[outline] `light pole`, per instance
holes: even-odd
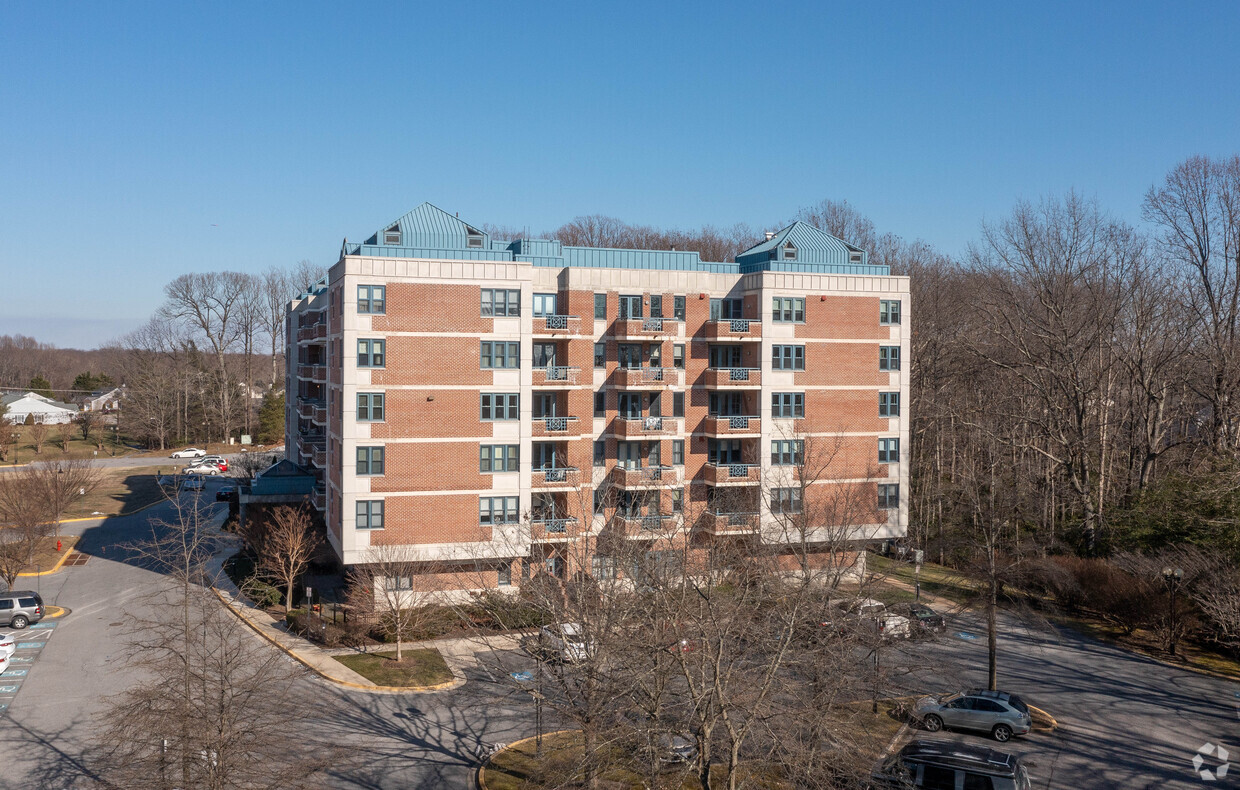
[[[1166,567],[1161,572],[1168,589],[1169,603],[1169,652],[1173,657],[1176,653],[1176,609],[1175,596],[1177,588],[1182,579],[1183,572],[1180,568]]]

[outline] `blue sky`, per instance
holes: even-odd
[[[598,213],[669,228],[744,222],[763,228],[822,198],[848,199],[884,229],[961,253],[984,219],[1003,216],[1015,201],[1077,189],[1136,223],[1143,193],[1183,157],[1240,152],[1240,105],[1232,89],[1240,70],[1238,3],[570,3],[56,3],[9,1],[0,6],[0,263],[9,298],[0,311],[0,334],[22,332],[62,346],[93,347],[143,322],[161,299],[163,283],[188,270],[255,270],[305,259],[332,264],[344,236],[356,241],[425,199],[471,220],[545,231],[581,214]]]

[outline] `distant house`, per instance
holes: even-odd
[[[91,411],[96,412],[119,410],[121,400],[125,395],[124,386],[103,390],[98,390],[79,400],[82,411]]]
[[[73,421],[78,413],[78,409],[75,405],[56,401],[33,392],[15,393],[0,397],[0,403],[8,407],[4,417],[10,424],[23,424],[31,414],[35,422],[45,424],[60,424]]]

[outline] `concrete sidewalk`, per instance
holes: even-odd
[[[324,680],[353,689],[382,694],[430,693],[457,688],[466,682],[465,669],[477,664],[476,652],[516,649],[518,637],[505,635],[481,638],[442,639],[419,642],[403,642],[401,649],[435,648],[442,656],[455,679],[446,683],[423,687],[399,687],[379,686],[336,660],[334,656],[355,654],[359,651],[350,648],[326,649],[286,630],[283,623],[249,601],[222,570],[223,562],[241,547],[235,536],[225,535],[228,548],[215,556],[208,570],[216,579],[215,592],[223,603],[229,606],[238,617],[260,636],[308,668]],[[375,647],[385,651],[395,649],[394,644]]]

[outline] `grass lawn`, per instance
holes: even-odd
[[[957,603],[968,603],[973,594],[969,580],[952,569],[932,563],[924,563],[920,575],[921,592],[949,599]],[[913,564],[895,560],[872,553],[867,555],[867,567],[870,572],[881,578],[885,577],[899,581],[910,586],[915,584],[916,574]]]
[[[402,662],[396,663],[394,651],[335,656],[336,660],[380,686],[428,686],[452,681],[454,677],[438,650],[428,649],[402,650]]]
[[[164,499],[164,495],[157,483],[156,470],[148,467],[101,469],[101,484],[72,506],[65,514],[65,519],[89,516],[97,511],[106,515],[117,515],[129,513]]]
[[[533,790],[584,786],[579,775],[574,776],[582,755],[579,731],[568,731],[544,737],[541,757],[536,752],[536,742],[531,739],[496,754],[484,770],[484,779],[489,790]],[[893,713],[894,701],[882,700],[879,704],[879,714],[871,714],[871,703],[854,703],[843,707],[841,713],[848,718],[863,745],[861,759],[866,762],[877,759],[902,726],[902,720]],[[618,747],[614,750],[617,765],[602,772],[602,785],[610,790],[641,790],[645,788],[644,777],[622,765],[627,754]],[[758,768],[747,771],[742,767],[744,787],[782,790],[791,786],[768,769],[764,776]],[[687,790],[699,787],[690,767],[670,768],[665,776],[669,781],[661,787],[677,787]],[[712,767],[712,786],[717,780],[722,788],[724,777],[721,764]]]
[[[90,441],[83,441],[80,426],[75,425],[67,447],[67,453],[60,445],[60,425],[48,425],[41,452],[36,453],[29,437],[30,426],[5,426],[10,430],[21,434],[17,440],[15,447],[10,450],[6,463],[24,464],[34,461],[53,461],[74,458],[85,458],[89,459],[131,455],[133,451],[124,445],[124,436],[119,446],[114,443],[111,427],[96,427],[92,432]],[[99,450],[95,441],[96,436],[104,437],[103,449]]]

